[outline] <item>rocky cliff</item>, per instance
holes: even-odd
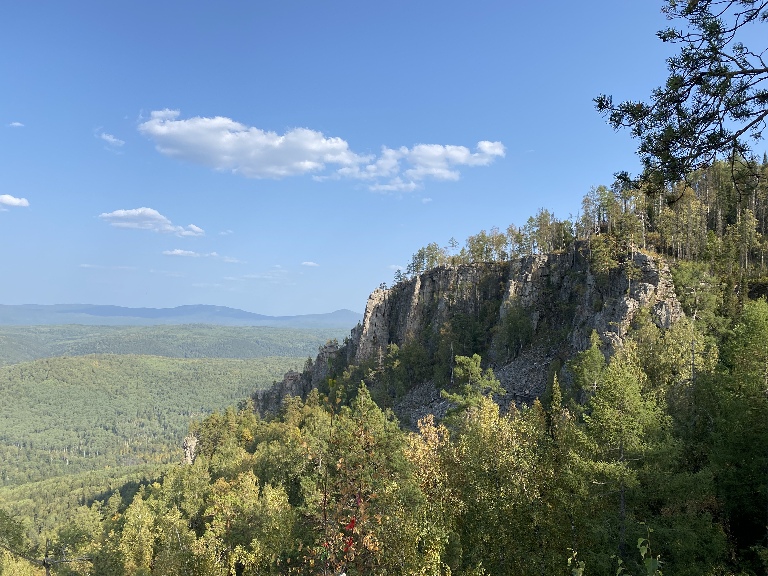
[[[451,353],[467,355],[477,352],[493,367],[507,393],[505,397],[499,399],[502,404],[529,402],[543,393],[550,375],[576,353],[588,347],[593,330],[599,334],[607,354],[619,346],[640,310],[647,310],[657,326],[667,328],[682,315],[668,268],[662,260],[644,253],[637,253],[608,272],[596,273],[590,265],[588,246],[580,243],[568,252],[528,257],[510,262],[435,268],[389,289],[376,289],[369,297],[363,319],[342,346],[327,345],[303,374],[288,374],[283,382],[254,398],[259,411],[274,411],[286,395],[305,396],[313,388],[321,386],[332,364],[348,367],[382,359],[391,343],[400,347],[417,342],[430,355],[438,354],[440,347],[449,345]],[[405,425],[411,425],[427,411],[442,415],[447,407],[434,383],[429,381],[409,383],[407,393],[393,401],[393,408]]]

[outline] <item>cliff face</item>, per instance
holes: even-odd
[[[661,261],[640,252],[607,274],[596,274],[589,265],[587,246],[581,245],[568,252],[522,258],[513,262],[436,268],[391,288],[375,290],[368,299],[363,322],[357,326],[340,349],[322,349],[310,375],[304,375],[302,386],[291,385],[288,381],[276,386],[285,393],[273,394],[260,405],[261,410],[274,410],[285,394],[306,395],[309,389],[317,387],[326,374],[317,367],[335,359],[349,365],[383,357],[391,343],[401,346],[413,341],[424,343],[429,353],[435,353],[437,341],[446,327],[459,316],[471,319],[486,332],[484,350],[477,350],[493,367],[507,393],[500,403],[529,402],[543,393],[553,362],[561,363],[589,346],[592,330],[598,332],[607,353],[620,346],[638,312],[645,308],[659,327],[667,328],[682,315],[667,266]],[[395,410],[407,426],[429,411],[441,415],[447,407],[433,384],[414,382],[406,395],[394,404]],[[515,339],[514,331],[521,322],[529,334],[526,339]],[[510,323],[510,314],[515,316],[517,324]],[[510,341],[520,348],[510,349]]]
[[[426,330],[442,326],[456,310],[472,314],[486,301],[498,300],[497,312],[500,321],[509,311],[512,304],[528,312],[534,332],[545,326],[569,332],[567,341],[574,353],[588,348],[591,332],[595,329],[610,349],[620,344],[639,310],[648,308],[656,325],[667,328],[682,315],[668,268],[664,263],[642,253],[636,253],[631,263],[602,277],[594,275],[584,254],[575,250],[567,253],[526,257],[508,264],[468,265],[451,268],[443,267],[431,270],[412,280],[388,290],[376,290],[369,297],[362,325],[352,332],[353,360],[358,363],[374,355],[391,343],[402,345]],[[634,279],[630,280],[625,270],[631,267]]]
[[[505,294],[512,270],[509,264],[464,265],[456,267],[440,267],[428,271],[410,281],[404,282],[388,290],[377,289],[369,296],[362,325],[352,335],[353,358],[355,363],[359,363],[380,353],[390,344],[401,346],[410,340],[420,337],[428,330],[438,331],[456,312],[476,316],[484,302],[501,301]]]

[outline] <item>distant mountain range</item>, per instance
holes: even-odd
[[[207,324],[227,326],[261,326],[295,328],[343,328],[350,329],[363,319],[363,315],[346,309],[324,314],[313,314],[290,316],[268,316],[223,306],[205,305],[187,305],[170,308],[133,308],[109,305],[67,304],[58,305],[0,305],[0,325],[56,325],[65,324],[131,326],[194,324]]]

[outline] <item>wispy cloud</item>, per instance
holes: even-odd
[[[219,232],[219,235],[225,236],[229,235],[234,234],[234,231],[229,229],[227,230],[226,230]]]
[[[0,210],[5,210],[4,206],[17,207],[29,207],[29,201],[25,198],[19,198],[6,194],[2,194],[0,197]]]
[[[161,253],[167,256],[199,258],[201,257],[219,259],[227,263],[243,263],[239,259],[227,256],[223,256],[215,252],[203,253],[180,249],[175,249],[171,250],[166,250]]]
[[[177,249],[172,250],[167,250],[162,252],[163,255],[170,256],[193,257],[197,258],[198,257],[203,256],[203,254],[196,252],[187,250]]]
[[[302,266],[311,267],[319,267],[319,264],[316,263],[312,261],[305,261],[301,263]]]
[[[144,207],[126,210],[122,209],[107,213],[101,213],[98,217],[118,228],[151,230],[160,233],[170,233],[180,236],[203,236],[205,233],[203,229],[193,224],[184,227],[175,225],[167,218],[154,209]]]
[[[107,266],[94,264],[84,263],[79,265],[80,268],[88,269],[109,270],[134,271],[139,269],[133,266],[121,266],[113,265]]]
[[[117,148],[122,147],[126,142],[118,138],[111,134],[103,132],[99,132],[98,136],[101,140],[107,143],[110,147]]]
[[[149,272],[153,274],[156,274],[171,278],[182,278],[187,276],[184,273],[177,271],[160,270],[150,269]]]
[[[9,127],[14,128],[18,128],[26,126],[22,123],[17,121],[13,121],[8,124]]]
[[[264,281],[273,284],[294,284],[291,280],[289,271],[279,265],[275,265],[264,271],[247,274],[242,277],[243,279],[250,280]]]
[[[505,154],[505,148],[501,142],[479,141],[473,151],[464,146],[433,144],[418,144],[412,147],[390,148],[383,146],[379,155],[355,153],[344,139],[337,137],[326,137],[323,133],[306,128],[295,128],[280,134],[245,125],[225,117],[197,117],[182,119],[178,110],[164,110],[151,112],[150,119],[139,124],[139,131],[155,142],[157,150],[166,155],[219,170],[232,172],[251,178],[274,178],[310,174],[318,181],[346,178],[366,182],[370,190],[407,192],[422,188],[425,180],[459,180],[461,167],[487,166]]]

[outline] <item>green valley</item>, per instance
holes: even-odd
[[[307,329],[257,326],[235,327],[207,324],[140,326],[100,326],[69,324],[65,325],[0,326],[0,365],[58,356],[78,356],[88,354],[120,354],[151,355],[181,358],[217,358],[304,357],[314,355],[319,347],[330,338],[341,339],[348,334],[349,326],[345,328]]]
[[[181,441],[192,419],[240,402],[255,389],[262,388],[281,378],[287,370],[299,368],[304,359],[287,357],[271,357],[247,360],[229,359],[186,359],[131,355],[89,355],[77,357],[43,359],[0,367],[0,394],[4,400],[0,408],[0,480],[3,485],[14,485],[61,475],[113,467],[166,462],[180,459]]]

